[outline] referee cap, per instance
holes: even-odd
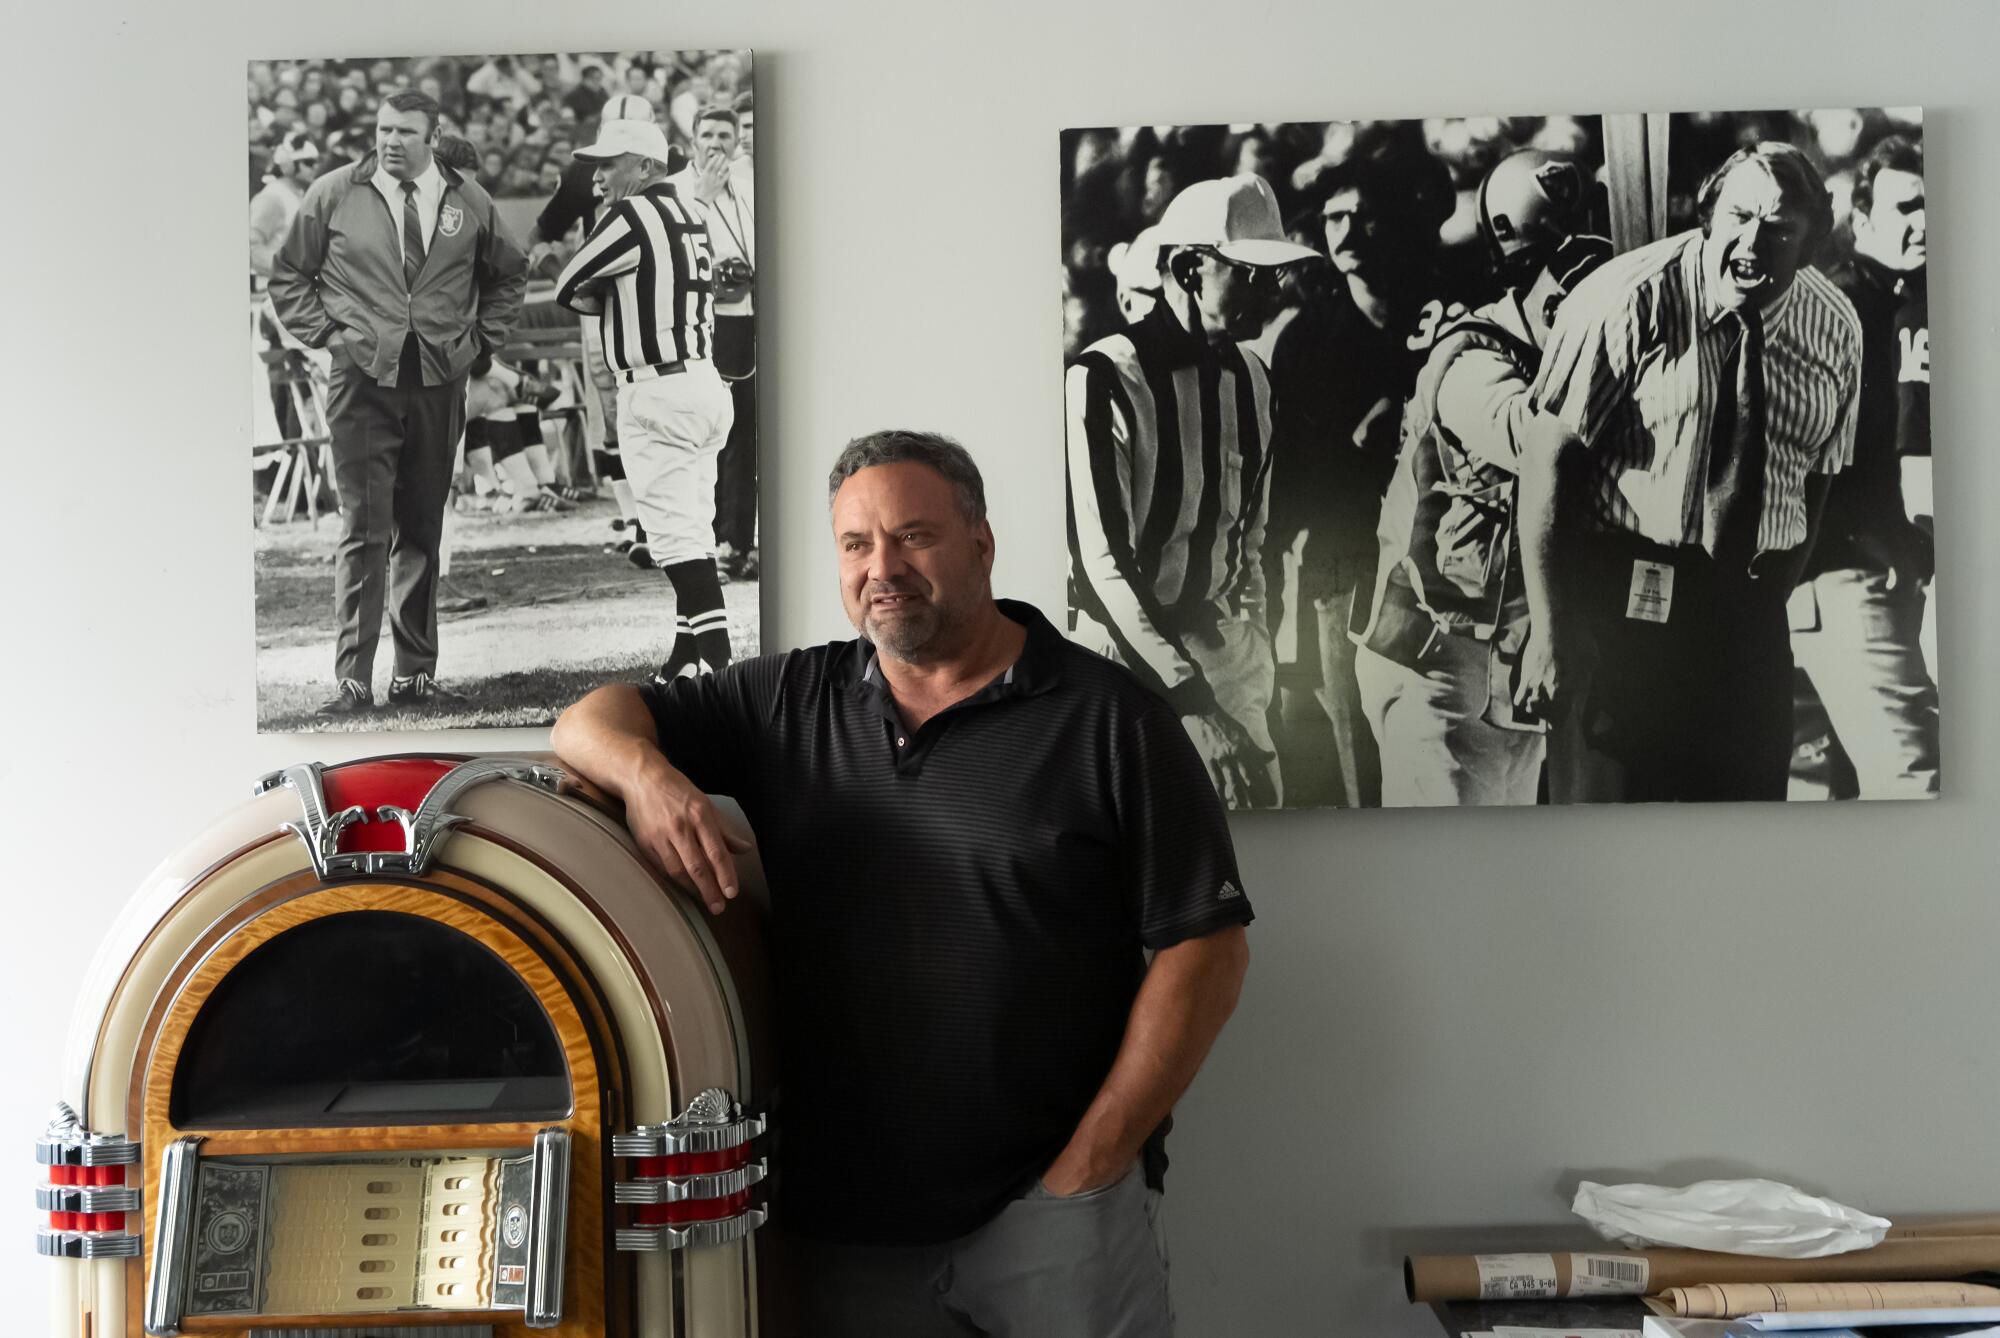
[[[647,99],[636,95],[622,94],[608,98],[599,111],[598,118],[600,122],[627,120],[653,122],[655,110]]]
[[[1156,228],[1156,246],[1205,246],[1234,262],[1256,266],[1275,266],[1312,258],[1317,252],[1286,239],[1274,191],[1259,175],[1245,174],[1198,182],[1181,191],[1168,206]]]
[[[634,120],[605,120],[600,127],[596,143],[574,149],[572,157],[579,160],[608,160],[627,154],[637,154],[666,164],[673,152],[663,131],[649,119],[644,121]]]

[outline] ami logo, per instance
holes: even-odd
[[[1242,891],[1233,880],[1225,880],[1217,894],[1217,900],[1226,900],[1238,898],[1243,895]]]

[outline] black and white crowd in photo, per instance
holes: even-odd
[[[1139,672],[1180,716],[1234,808],[1930,796],[1939,788],[1923,145],[1917,109],[1084,129],[1062,137],[1067,492],[1072,634]]]

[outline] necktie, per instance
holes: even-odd
[[[1704,505],[1702,544],[1719,562],[1746,569],[1758,551],[1758,536],[1763,510],[1767,448],[1762,358],[1763,340],[1760,317],[1752,310],[1732,317],[1738,327],[1718,379],[1718,400],[1710,434]]]
[[[413,289],[425,259],[423,230],[416,199],[416,183],[406,180],[400,184],[404,199],[403,216],[403,265],[407,286]]]

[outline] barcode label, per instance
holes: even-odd
[[[1559,1296],[1554,1256],[1546,1254],[1475,1255],[1480,1282],[1480,1299],[1554,1299]]]
[[[1570,1284],[1567,1294],[1571,1296],[1592,1295],[1644,1295],[1648,1290],[1650,1267],[1646,1258],[1630,1255],[1572,1254]]]

